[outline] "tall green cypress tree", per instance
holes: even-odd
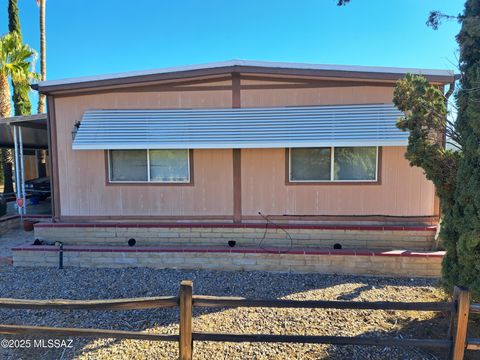
[[[29,98],[29,94],[30,88],[28,83],[17,83],[13,82],[13,95],[14,111],[15,115],[27,115],[31,114],[31,102]],[[18,7],[17,0],[9,0],[8,5],[8,24],[9,32],[16,32],[19,36],[21,42],[22,37],[20,21],[18,11]]]
[[[460,81],[461,87],[456,97],[458,112],[456,127],[457,131],[460,135],[461,146],[463,151],[459,162],[455,195],[455,202],[452,213],[452,228],[447,230],[444,239],[447,255],[444,261],[443,276],[449,285],[458,284],[469,286],[480,297],[480,0],[466,0],[464,13],[459,17],[462,24],[461,30],[457,37],[460,48],[460,68],[462,76]]]
[[[458,16],[448,15],[433,10],[426,24],[437,30],[443,20],[458,19],[462,26],[457,38],[460,48],[461,87],[456,96],[458,117],[453,127],[446,120],[446,106],[442,103],[444,99],[442,93],[421,76],[408,76],[397,83],[393,100],[396,106],[405,113],[405,117],[397,124],[400,129],[410,131],[409,141],[406,156],[412,166],[420,166],[428,177],[435,185],[440,201],[443,216],[442,220],[441,237],[447,253],[443,261],[443,276],[446,286],[451,289],[453,285],[462,285],[470,287],[476,297],[480,298],[480,0],[466,0],[464,13]],[[435,135],[445,130],[458,146],[460,152],[444,149],[441,143]],[[338,0],[338,6],[345,5],[351,0]]]
[[[13,32],[16,31],[21,37],[21,31],[20,22],[18,14],[18,9],[17,0],[9,0],[8,7],[9,22],[8,26],[9,32]]]
[[[480,0],[466,0],[464,13],[458,16],[446,15],[437,11],[431,13],[427,23],[435,29],[446,19],[458,19],[462,26],[457,38],[460,49],[460,69],[461,73],[460,88],[456,95],[457,119],[453,127],[447,126],[447,133],[458,146],[460,152],[444,149],[437,140],[432,139],[432,134],[436,134],[447,125],[445,118],[446,108],[442,105],[443,94],[423,78],[418,76],[409,76],[399,81],[395,90],[394,102],[405,114],[405,118],[397,125],[402,129],[410,131],[409,144],[406,155],[412,166],[421,166],[427,177],[435,183],[437,194],[440,198],[443,216],[442,220],[441,237],[447,253],[443,261],[443,276],[445,284],[450,290],[456,284],[470,287],[476,297],[480,298]]]

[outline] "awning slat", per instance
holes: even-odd
[[[391,104],[368,105],[322,106],[266,108],[214,109],[146,110],[142,109],[110,110],[90,110],[85,112],[73,144],[74,150],[117,149],[162,149],[251,148],[337,146],[403,146],[407,145],[408,133],[396,129],[396,121],[403,114]]]

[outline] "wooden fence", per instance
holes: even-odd
[[[181,281],[179,296],[156,297],[108,300],[38,300],[0,299],[0,308],[29,309],[46,309],[61,310],[65,309],[86,310],[125,310],[178,307],[180,308],[179,334],[151,334],[143,332],[94,329],[41,327],[37,326],[0,325],[0,334],[63,337],[83,337],[129,339],[156,341],[174,341],[179,343],[180,360],[192,360],[193,341],[240,342],[297,343],[348,345],[400,346],[437,348],[442,348],[450,352],[450,357],[455,360],[463,359],[465,350],[480,350],[480,339],[467,338],[468,317],[470,313],[480,313],[480,304],[470,304],[470,291],[456,286],[452,302],[369,302],[339,301],[259,300],[234,297],[224,297],[193,295],[193,286],[191,281]],[[210,333],[192,331],[192,311],[194,307],[232,308],[239,307],[352,309],[446,312],[450,313],[450,325],[447,337],[443,339],[411,339],[387,337],[345,337],[339,336],[248,334]]]

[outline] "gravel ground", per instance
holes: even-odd
[[[26,232],[20,229],[10,229],[4,234],[0,236],[0,257],[11,257],[12,255],[11,248],[16,246],[25,244],[25,243],[34,241],[34,235],[33,231],[31,232]]]
[[[173,295],[177,294],[181,279],[191,279],[194,283],[194,293],[208,295],[242,296],[254,298],[314,299],[372,301],[442,301],[446,297],[435,280],[348,276],[279,274],[256,272],[232,272],[138,269],[35,269],[6,267],[0,267],[0,297],[39,299],[94,299]],[[444,315],[424,312],[344,310],[239,308],[235,309],[197,309],[194,313],[194,330],[215,332],[317,335],[365,336],[382,335],[386,336],[444,338],[448,322]],[[433,353],[423,349],[292,344],[228,343],[194,342],[194,359],[411,359],[444,359],[444,354]],[[177,333],[178,309],[139,310],[133,311],[57,311],[10,310],[2,309],[0,313],[0,323],[133,330],[142,330],[154,333]],[[0,349],[0,356],[5,359],[173,359],[178,356],[176,343],[80,339],[75,338],[70,349]]]

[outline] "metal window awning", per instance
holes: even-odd
[[[407,146],[408,133],[400,131],[396,126],[397,119],[403,114],[392,104],[374,105],[324,106],[265,108],[153,110],[89,110],[84,113],[72,146],[74,150],[117,149],[208,149],[233,148],[272,148],[334,146]]]

